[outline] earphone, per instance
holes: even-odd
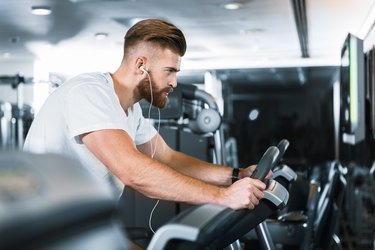
[[[153,103],[153,99],[152,84],[150,75],[143,65],[142,64],[139,68],[140,70],[146,74],[149,80],[150,84],[151,99],[150,104],[148,111],[148,119],[150,122],[151,116],[151,108]],[[155,233],[155,232],[152,226],[152,220],[153,214],[156,208],[160,201],[158,199],[151,211],[149,217],[149,227],[152,232]],[[153,150],[153,145],[151,140],[150,144],[151,142],[150,148],[151,146],[151,158],[154,158],[155,152],[156,154],[157,144],[157,140],[155,143],[154,148]],[[160,109],[158,108],[159,119],[158,120],[158,126],[157,130],[159,134],[160,124]],[[150,125],[151,127],[151,122]]]
[[[147,69],[146,71],[143,65],[139,67],[139,69],[147,74],[148,74]]]
[[[148,116],[149,122],[151,119],[151,110],[153,103],[153,92],[151,78],[149,72],[145,69],[143,65],[142,65],[138,68],[147,75],[150,85],[150,95],[151,95],[150,99],[150,103],[148,111]],[[151,141],[151,158],[153,158],[156,152],[157,141],[155,144],[155,146],[153,150],[152,143]],[[160,110],[158,107],[159,117],[158,127],[158,131],[159,133],[160,121]]]

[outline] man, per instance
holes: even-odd
[[[129,29],[125,37],[123,59],[118,69],[113,73],[92,73],[79,75],[64,83],[51,94],[33,122],[25,142],[24,150],[42,153],[49,152],[67,155],[77,159],[95,175],[112,183],[122,183],[152,198],[196,204],[213,203],[230,207],[234,209],[245,208],[253,209],[262,197],[265,184],[261,181],[249,178],[254,166],[241,170],[239,174],[240,179],[232,185],[232,168],[204,162],[171,149],[157,132],[142,116],[139,100],[145,99],[155,106],[161,108],[165,106],[168,100],[168,95],[176,86],[176,75],[180,68],[180,61],[186,50],[186,43],[183,33],[171,23],[157,19],[147,19],[139,22]]]

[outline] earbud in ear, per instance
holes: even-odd
[[[140,70],[146,73],[148,72],[145,70],[143,65],[139,67]]]

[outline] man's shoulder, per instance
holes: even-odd
[[[69,79],[61,85],[63,90],[64,89],[69,92],[74,91],[89,91],[93,87],[96,89],[101,89],[104,91],[111,91],[113,87],[111,76],[110,77],[109,73],[104,73],[94,72],[92,73],[85,73],[78,75],[75,76]]]
[[[99,83],[108,82],[110,77],[108,73],[95,72],[92,72],[88,73],[83,73],[75,76],[69,79],[67,82],[78,82],[95,83]]]

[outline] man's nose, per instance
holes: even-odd
[[[175,77],[170,83],[169,85],[174,88],[178,87],[177,86],[177,78]]]

